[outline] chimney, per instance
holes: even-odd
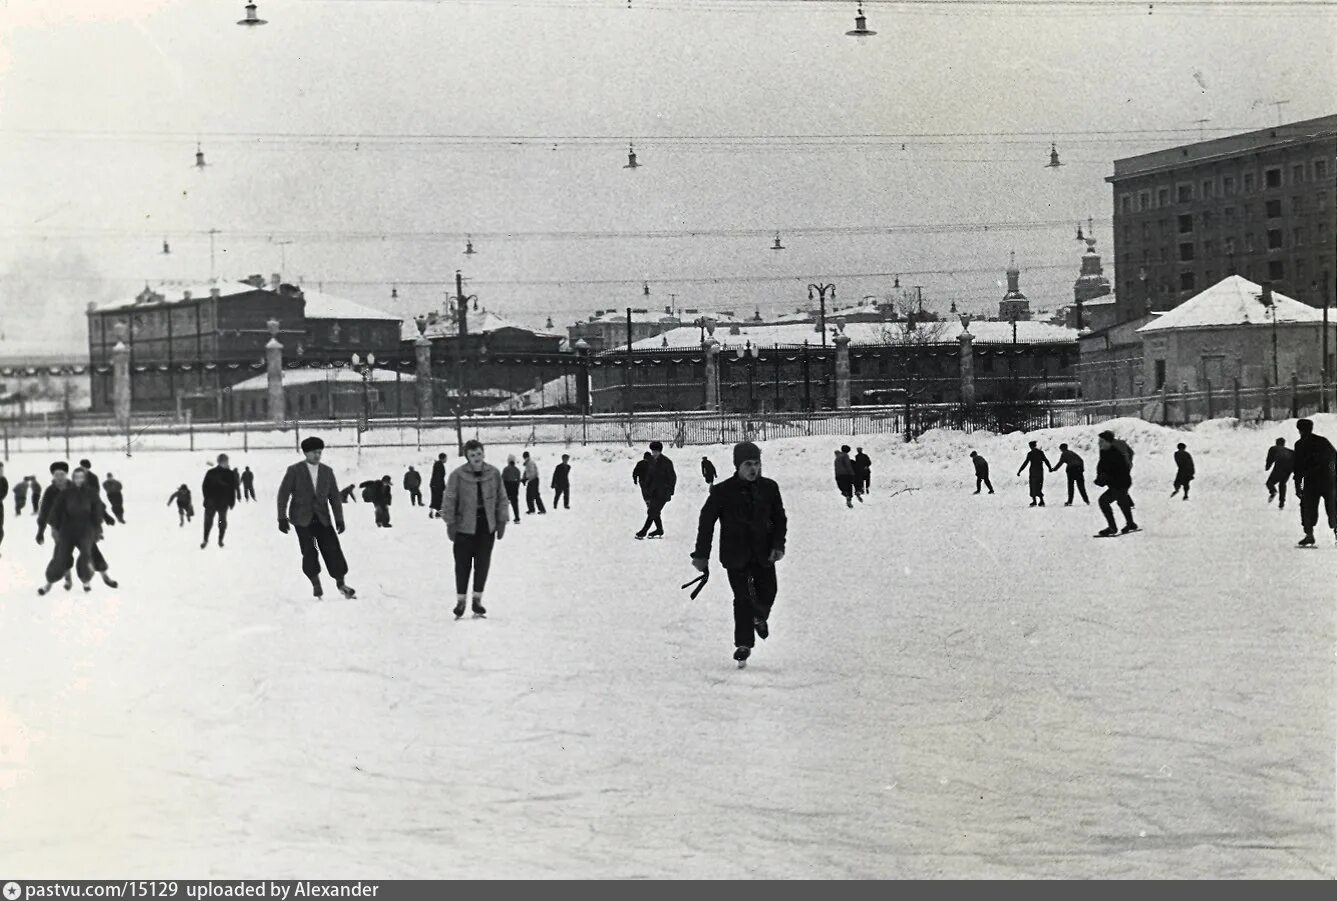
[[[192,299],[192,292],[189,290],[184,290],[183,295],[183,301],[187,302]]]
[[[210,288],[209,294],[211,298],[216,299],[221,298],[221,290],[218,286],[214,286]]]

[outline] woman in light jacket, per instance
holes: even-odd
[[[484,616],[486,611],[481,602],[495,540],[503,539],[508,517],[508,504],[500,472],[493,466],[484,462],[484,446],[479,440],[470,440],[463,445],[467,462],[451,472],[446,484],[440,516],[446,522],[448,535],[453,544],[455,567],[457,602],[453,612],[457,619],[463,616],[471,569],[473,574],[472,612],[476,616]]]

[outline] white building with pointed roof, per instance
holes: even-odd
[[[1269,294],[1262,286],[1236,275],[1224,279],[1138,329],[1143,342],[1146,387],[1155,392],[1166,386],[1171,390],[1204,390],[1209,383],[1213,388],[1232,386],[1237,378],[1244,389],[1289,382],[1293,375],[1302,384],[1319,384],[1323,354],[1323,311],[1274,291]],[[1328,326],[1329,356],[1337,349],[1337,318]]]

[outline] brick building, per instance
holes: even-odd
[[[1337,114],[1116,160],[1113,175],[1107,178],[1113,190],[1115,261],[1119,321],[1126,321],[1150,310],[1167,311],[1232,273],[1258,282],[1269,280],[1280,291],[1316,307],[1332,291],[1337,230],[1337,159],[1333,158],[1337,134]]]

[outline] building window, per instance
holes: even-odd
[[[1226,222],[1234,222],[1236,210],[1234,206],[1227,206],[1224,211],[1224,216]]]
[[[1313,175],[1315,180],[1320,180],[1326,178],[1327,172],[1326,159],[1318,159],[1313,161]]]
[[[1268,249],[1273,250],[1283,248],[1283,235],[1281,229],[1269,229],[1267,232],[1267,243]]]
[[[1223,194],[1226,196],[1233,196],[1235,193],[1235,178],[1232,176],[1223,176],[1222,182],[1223,184]]]
[[[1190,291],[1195,289],[1195,274],[1191,271],[1185,271],[1180,273],[1180,291]]]
[[[1282,213],[1281,208],[1281,201],[1277,199],[1265,201],[1265,211],[1266,217],[1270,219],[1281,217]]]
[[[1166,361],[1162,359],[1154,360],[1154,390],[1160,391],[1165,385],[1166,379]]]
[[[1166,261],[1166,250],[1164,246],[1158,247],[1157,257],[1158,261],[1162,263]]]
[[[1252,193],[1255,189],[1256,178],[1253,172],[1243,174],[1242,189],[1244,193]]]
[[[1163,237],[1169,233],[1169,220],[1164,218],[1160,219],[1158,224],[1159,230],[1159,234]]]
[[[1180,234],[1192,233],[1194,228],[1193,221],[1193,217],[1190,213],[1178,216],[1178,230]]]
[[[1255,249],[1255,237],[1253,233],[1249,233],[1245,235],[1245,253],[1253,253]]]
[[[1298,259],[1296,262],[1296,281],[1302,284],[1307,272],[1307,261],[1303,259]]]
[[[1304,177],[1305,167],[1303,163],[1293,165],[1292,170],[1292,184],[1298,184],[1303,183]]]
[[[1188,203],[1192,201],[1193,197],[1191,184],[1182,184],[1177,186],[1177,203]]]
[[[1194,244],[1189,242],[1179,244],[1179,261],[1192,261],[1195,257],[1195,249]]]
[[[1273,260],[1268,262],[1268,276],[1270,280],[1278,281],[1284,279],[1284,262],[1281,260]]]
[[[1128,224],[1124,224],[1122,233],[1124,242],[1128,242],[1131,241],[1131,226]]]
[[[1213,190],[1214,186],[1212,180],[1205,180],[1201,182],[1201,197],[1204,199],[1210,199],[1213,195]]]
[[[1203,245],[1204,257],[1210,259],[1214,256],[1215,248],[1214,240],[1206,240]]]
[[[1326,237],[1327,231],[1327,222],[1319,222],[1317,226],[1317,234],[1319,239],[1319,243],[1323,243],[1323,239]]]
[[[1139,211],[1147,211],[1150,207],[1150,191],[1143,191],[1138,194],[1139,207]]]
[[[1125,194],[1120,197],[1121,212],[1126,213],[1130,213],[1132,210],[1132,200],[1131,195]]]
[[[1304,199],[1303,195],[1293,195],[1291,199],[1291,209],[1293,215],[1302,213],[1304,208]]]
[[[1317,195],[1317,207],[1319,211],[1326,211],[1328,206],[1328,195],[1326,191],[1320,191]]]
[[[1304,246],[1306,238],[1305,228],[1302,226],[1293,228],[1293,247],[1300,247]]]
[[[1210,229],[1213,223],[1211,211],[1205,211],[1201,213],[1201,223],[1204,230]]]
[[[1157,204],[1158,208],[1164,208],[1170,205],[1170,188],[1159,188],[1157,191]]]
[[[1150,239],[1150,222],[1143,222],[1141,232],[1142,230],[1142,238],[1144,241]]]
[[[1282,183],[1282,173],[1280,167],[1267,168],[1264,173],[1265,177],[1265,188],[1271,188],[1281,187]]]

